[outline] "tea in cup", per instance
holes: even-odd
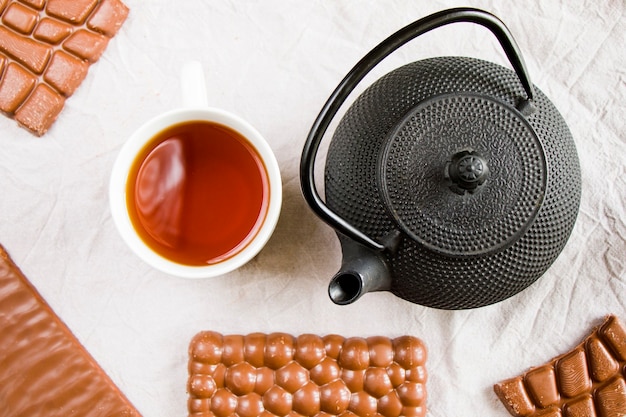
[[[261,250],[270,237],[278,221],[282,200],[282,185],[277,161],[269,145],[258,131],[243,119],[229,112],[207,106],[202,69],[198,63],[188,63],[183,70],[183,108],[170,111],[154,118],[136,130],[122,147],[112,170],[110,185],[110,202],[113,219],[124,240],[137,255],[153,267],[170,274],[190,278],[210,277],[225,274],[245,264]]]

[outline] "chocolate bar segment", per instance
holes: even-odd
[[[518,417],[540,417],[548,416],[571,417],[626,417],[626,328],[617,316],[608,316],[602,325],[592,331],[583,342],[571,351],[555,358],[541,366],[532,368],[520,376],[506,380],[494,385],[495,392],[511,415]]]
[[[65,98],[58,94],[51,88],[44,84],[38,84],[33,92],[25,101],[16,112],[14,118],[20,123],[25,126],[30,126],[34,131],[41,132],[45,131],[50,124],[54,121],[64,105]]]
[[[36,135],[42,136],[57,118],[63,107],[66,98],[70,97],[86,76],[89,66],[99,59],[107,46],[110,39],[116,35],[129,13],[128,7],[119,0],[0,0],[0,66],[6,59],[10,64],[19,65],[38,84],[26,91],[23,76],[18,78],[6,76],[16,74],[0,69],[0,84],[5,85],[2,97],[4,105],[0,110]],[[40,94],[32,98],[27,94]],[[41,113],[34,115],[33,109]],[[56,96],[51,97],[48,91]],[[29,106],[25,111],[20,109]]]
[[[79,29],[72,34],[63,44],[64,49],[80,58],[92,63],[98,60],[104,51],[108,43],[109,38],[101,34],[93,32],[83,29]]]
[[[5,27],[0,26],[0,51],[21,64],[37,75],[42,73],[51,55],[51,49],[40,43],[32,39],[20,36],[19,34]]]
[[[28,34],[33,30],[38,20],[40,14],[36,11],[18,3],[12,3],[3,15],[2,22],[11,28],[23,34]]]
[[[0,111],[10,113],[14,113],[32,91],[38,79],[32,74],[18,64],[12,62],[7,65],[6,70],[0,80]]]
[[[99,6],[90,17],[87,23],[87,27],[92,30],[103,34],[111,38],[118,32],[128,13],[127,7],[119,0],[101,0]]]
[[[248,335],[224,335],[206,330],[197,334],[189,345],[188,411],[190,416],[286,416],[426,416],[426,349],[421,340],[411,336],[404,336],[393,339],[377,336],[368,338],[305,334],[295,337],[285,333],[252,333]]]
[[[4,249],[0,246],[0,336],[0,414],[8,416],[42,416],[51,417],[84,416],[103,417],[120,416],[131,417],[140,415],[35,289],[12,261]]]
[[[69,54],[62,51],[56,51],[53,56],[50,64],[46,70],[44,78],[47,83],[67,97],[71,96],[86,76],[89,67],[88,63]]]
[[[71,24],[78,25],[83,24],[98,2],[98,0],[47,0],[46,12],[50,15],[66,21]]]
[[[44,18],[39,23],[33,34],[34,38],[47,43],[54,45],[58,44],[69,36],[72,32],[73,28],[69,25],[54,19],[48,18]]]

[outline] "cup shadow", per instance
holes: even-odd
[[[298,175],[288,178],[283,184],[283,202],[280,216],[274,232],[264,248],[253,262],[266,274],[282,275],[289,272],[300,279],[314,278],[321,275],[330,277],[340,265],[341,251],[335,232],[313,213],[302,196]]]

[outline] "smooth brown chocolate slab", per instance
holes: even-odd
[[[512,416],[522,417],[626,417],[626,328],[618,317],[612,315],[607,317],[602,325],[592,331],[583,342],[569,352],[559,356],[541,366],[532,368],[523,374],[494,385],[494,390]]]
[[[93,417],[126,417],[141,416],[137,411],[40,295],[9,257],[5,249],[0,246],[0,416]]]
[[[191,417],[237,415],[241,417],[276,416],[426,416],[426,348],[420,339],[412,336],[403,336],[392,339],[380,336],[347,338],[334,334],[323,336],[308,334],[294,336],[284,333],[254,333],[246,335],[224,335],[210,330],[196,334],[189,346],[188,412]]]
[[[35,134],[41,136],[50,128],[63,108],[66,98],[70,97],[86,77],[89,66],[100,58],[110,39],[114,37],[127,17],[129,10],[121,0],[0,0],[0,111],[12,118]]]

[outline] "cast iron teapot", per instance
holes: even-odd
[[[574,225],[580,202],[581,185],[579,161],[570,131],[556,108],[531,82],[518,47],[504,23],[490,13],[476,9],[462,8],[443,11],[412,23],[380,43],[353,68],[334,91],[314,123],[306,141],[301,160],[301,185],[304,197],[315,213],[336,230],[344,253],[341,269],[330,281],[329,296],[337,304],[350,304],[366,292],[386,290],[410,302],[442,309],[469,309],[496,303],[522,291],[542,276],[564,247]],[[453,22],[471,22],[486,27],[496,36],[514,70],[481,60],[464,57],[438,57],[414,62],[392,71],[367,88],[348,109],[338,125],[329,144],[325,169],[325,201],[317,192],[314,179],[315,159],[323,136],[348,95],[372,68],[400,46],[428,31]]]

